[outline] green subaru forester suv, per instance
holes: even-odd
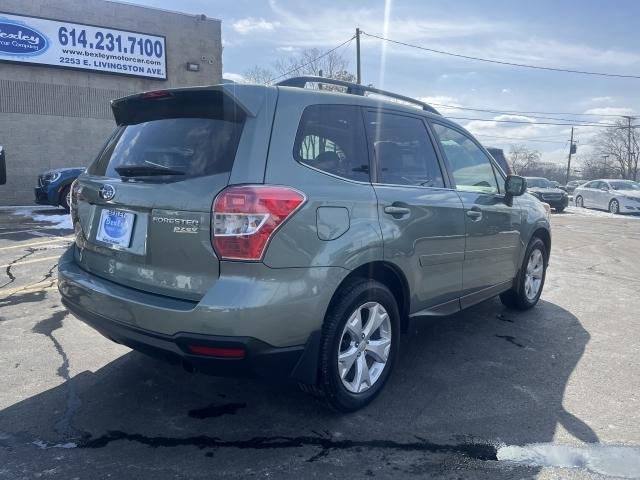
[[[150,355],[182,363],[188,369],[222,376],[243,375],[290,378],[340,411],[354,411],[378,396],[399,357],[399,338],[411,318],[452,314],[498,294],[506,306],[524,310],[536,305],[543,287],[551,243],[548,207],[527,193],[523,177],[507,176],[475,138],[428,105],[406,97],[368,87],[314,77],[295,77],[272,87],[232,84],[148,92],[111,102],[117,127],[96,159],[72,186],[72,207],[75,242],[59,261],[59,288],[64,304],[73,314],[110,339]],[[324,89],[304,87],[327,84]]]

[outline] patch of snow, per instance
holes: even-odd
[[[635,219],[640,220],[640,216],[631,214],[613,214],[606,211],[578,207],[570,205],[564,209],[566,213],[579,215],[584,216],[598,217],[602,218],[621,219]]]
[[[77,448],[77,444],[74,442],[70,442],[54,444],[49,444],[39,439],[31,443],[41,449],[59,448],[66,449],[70,449]]]
[[[505,445],[498,448],[497,455],[498,460],[523,464],[536,467],[585,468],[593,472],[608,476],[615,476],[625,478],[640,478],[640,448],[638,447],[597,444],[588,444],[582,447],[576,447],[549,443],[545,444],[541,443],[522,446],[513,446]]]
[[[72,230],[73,226],[70,214],[42,214],[43,209],[38,207],[29,207],[25,208],[19,208],[12,214],[28,217],[37,222],[43,222],[52,224],[50,225],[44,225],[43,228],[58,229],[67,229]],[[56,209],[52,209],[52,211],[60,211]],[[41,213],[34,213],[37,211]]]

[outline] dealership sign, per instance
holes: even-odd
[[[159,79],[166,80],[166,46],[165,37],[113,29],[40,18],[0,13],[0,61],[5,61],[61,67]]]

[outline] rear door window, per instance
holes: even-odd
[[[348,179],[366,182],[370,181],[369,168],[362,117],[359,107],[346,105],[311,105],[304,110],[297,133],[294,148],[294,156],[299,162],[319,170]]]
[[[389,113],[371,111],[366,113],[366,125],[370,151],[373,153],[378,171],[378,182],[383,184],[408,185],[431,187],[444,187],[443,178],[434,147],[430,139],[425,125],[421,119],[413,117]]]

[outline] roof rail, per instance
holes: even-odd
[[[330,85],[336,85],[346,87],[346,93],[349,94],[364,96],[366,92],[374,93],[399,100],[419,106],[424,110],[434,114],[441,115],[438,111],[430,105],[424,102],[408,97],[391,92],[372,87],[336,79],[316,76],[300,76],[286,79],[274,84],[278,86],[285,86],[301,88],[305,88],[307,83],[314,83]]]

